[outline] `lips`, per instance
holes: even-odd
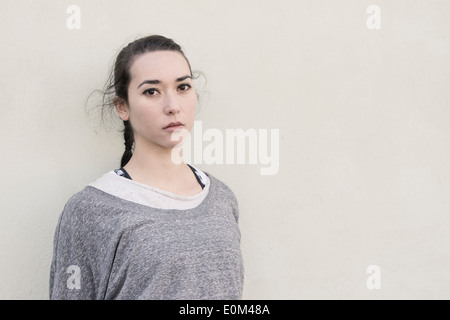
[[[179,127],[183,126],[183,123],[179,122],[172,122],[170,123],[162,129],[166,129]]]

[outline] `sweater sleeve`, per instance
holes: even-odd
[[[73,201],[69,201],[66,205],[59,219],[54,236],[53,253],[53,257],[50,269],[50,277],[49,296],[51,300],[88,300],[96,298],[95,284],[91,265],[89,257],[89,252],[85,246],[86,237],[80,217],[77,214],[77,207]]]

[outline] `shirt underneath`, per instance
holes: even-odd
[[[174,209],[183,210],[195,208],[205,199],[208,194],[210,185],[210,180],[207,174],[200,170],[188,164],[203,190],[192,196],[182,196],[154,187],[134,181],[124,168],[112,170],[89,185],[110,194],[129,201],[159,209]],[[122,183],[117,183],[119,178]]]

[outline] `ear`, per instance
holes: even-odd
[[[129,119],[129,109],[127,103],[122,99],[116,96],[115,98],[114,96],[113,102],[118,113],[120,118],[124,121],[130,120]]]

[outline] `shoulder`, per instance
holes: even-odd
[[[111,206],[113,201],[112,197],[105,193],[91,186],[86,186],[80,191],[72,195],[66,203],[61,214],[60,221],[67,223],[75,223],[78,221],[83,220],[85,221],[94,216],[96,212],[104,211],[105,206]]]
[[[205,174],[209,177],[211,181],[211,185],[215,190],[217,192],[223,196],[226,196],[235,199],[237,198],[232,190],[226,183],[219,179],[209,173],[205,172]]]
[[[67,202],[64,209],[81,209],[95,205],[100,201],[101,203],[106,194],[91,186],[86,186],[80,191],[72,195]]]
[[[237,198],[235,194],[232,190],[226,183],[215,177],[209,173],[205,172],[210,179],[211,183],[211,191],[214,193],[216,205],[221,206],[225,206],[223,207],[229,206],[233,212],[234,215],[237,221],[239,214],[238,206],[238,202]]]

